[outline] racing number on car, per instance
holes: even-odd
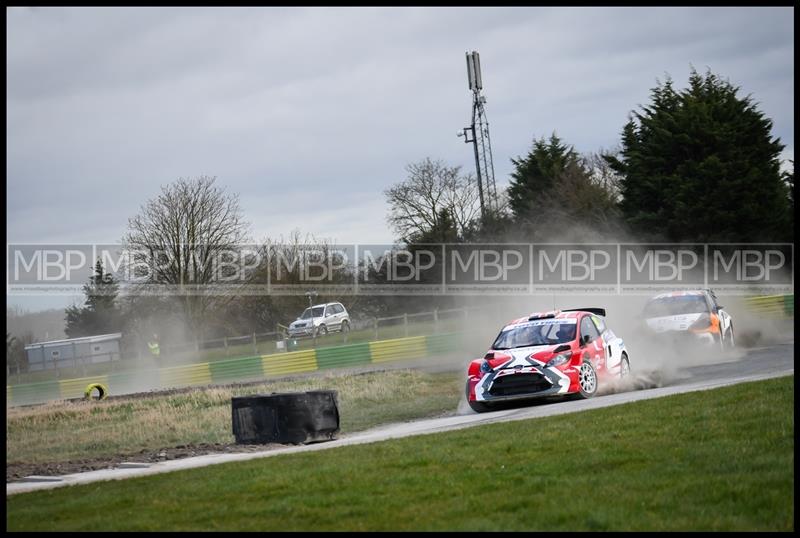
[[[598,336],[592,343],[596,351],[595,356],[595,362],[597,370],[604,368],[606,360],[605,359],[605,345],[602,336]]]

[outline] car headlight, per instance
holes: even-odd
[[[483,373],[490,373],[494,371],[488,361],[485,360],[481,363],[480,368],[480,372]]]
[[[559,354],[550,360],[545,366],[550,367],[557,366],[565,363],[571,359],[572,353],[571,351]]]

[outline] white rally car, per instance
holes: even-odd
[[[678,291],[660,294],[650,299],[644,307],[643,315],[647,328],[657,337],[667,339],[675,343],[704,344],[723,350],[735,347],[734,327],[731,317],[718,302],[714,292],[708,288],[703,290]]]

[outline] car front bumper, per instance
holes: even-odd
[[[298,328],[290,328],[288,331],[289,336],[295,337],[300,336],[308,336],[312,335],[313,327],[300,327]]]
[[[518,400],[561,395],[566,394],[572,381],[566,376],[560,375],[550,368],[542,368],[534,372],[514,373],[501,376],[497,376],[495,372],[478,379],[471,391],[471,400],[487,402]]]
[[[711,347],[716,344],[715,333],[709,332],[701,332],[699,333],[687,330],[676,330],[674,331],[653,332],[652,337],[657,344],[668,345],[679,348],[684,347]]]

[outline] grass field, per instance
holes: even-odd
[[[363,430],[382,423],[414,419],[455,410],[463,389],[464,372],[454,372],[433,374],[415,370],[391,370],[357,375],[333,372],[315,377],[277,380],[235,388],[200,388],[181,393],[149,396],[145,398],[116,399],[101,401],[62,401],[31,407],[7,408],[6,450],[8,463],[23,462],[28,463],[57,462],[122,454],[134,454],[145,449],[155,449],[197,443],[235,443],[231,428],[231,396],[276,392],[300,392],[312,390],[337,390],[341,418],[340,425],[343,433]]]
[[[791,531],[794,527],[794,461],[793,376],[783,378],[673,396],[555,417],[495,424],[451,432],[208,467],[134,479],[62,488],[7,497],[7,530],[140,531],[177,530],[281,531],[294,530],[354,531],[409,530],[465,531],[567,530],[626,531],[698,530]]]

